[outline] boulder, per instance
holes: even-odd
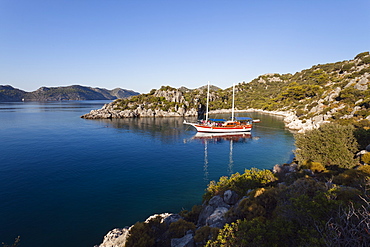
[[[223,198],[220,196],[215,196],[213,197],[209,200],[208,204],[214,207],[225,207],[229,208],[230,206],[224,202]]]
[[[208,217],[206,221],[206,225],[211,226],[209,227],[223,228],[226,222],[225,216],[226,212],[228,212],[229,209],[225,207],[217,207],[212,214]]]
[[[231,206],[224,202],[223,197],[219,196],[214,196],[209,200],[208,205],[204,206],[199,216],[198,221],[198,226],[202,226],[210,224],[209,223],[213,224],[217,221],[215,219],[217,215],[221,212],[223,212],[223,209],[220,212],[220,208],[224,208],[227,210],[225,211],[229,210],[230,207]]]
[[[238,200],[238,194],[235,192],[230,190],[226,190],[228,191],[225,191],[223,196],[224,198],[223,197],[224,202],[228,204],[229,205],[234,205]]]
[[[215,208],[213,206],[209,205],[206,205],[208,206],[203,207],[199,216],[198,219],[197,225],[202,226],[206,225],[206,221],[209,216],[214,212]]]
[[[365,91],[368,89],[368,84],[367,86],[368,81],[367,78],[361,78],[354,86],[354,88],[358,90]]]
[[[171,239],[171,247],[193,247],[195,246],[193,236],[194,235],[190,233],[181,238],[175,238]]]

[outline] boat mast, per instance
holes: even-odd
[[[232,114],[231,121],[234,121],[234,105],[235,91],[235,83],[233,83],[233,91],[232,106]]]
[[[207,98],[206,113],[206,123],[208,121],[208,117],[209,105],[209,98],[210,84],[208,80]]]

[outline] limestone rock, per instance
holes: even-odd
[[[238,194],[235,192],[230,190],[226,190],[228,191],[225,191],[223,196],[224,198],[224,202],[228,204],[229,205],[233,205],[237,202],[238,198]]]
[[[181,238],[175,238],[171,239],[171,247],[193,247],[195,246],[193,236],[193,234],[189,234],[191,233],[188,234]]]
[[[286,164],[280,165],[278,164],[273,167],[273,173],[277,174],[279,176],[288,176],[297,171],[297,164]]]
[[[149,223],[152,220],[158,217],[162,218],[161,219],[160,223],[165,223],[166,225],[170,225],[172,223],[177,221],[182,218],[181,216],[177,214],[167,213],[163,213],[161,214],[155,214],[151,216],[148,217],[145,221],[145,223]]]
[[[368,89],[368,81],[366,77],[362,77],[354,86],[355,89],[359,90],[364,91]]]
[[[115,228],[106,234],[104,237],[103,243],[94,247],[124,247],[127,240],[128,235],[129,231],[129,228]]]
[[[97,245],[94,247],[124,247],[128,237],[131,226],[129,229],[128,227],[122,228],[118,228],[114,229],[107,233],[104,237],[103,243],[99,244],[101,245]],[[171,223],[172,223],[177,221],[182,218],[180,215],[176,214],[167,213],[164,213],[160,214],[156,214],[148,217],[145,221],[145,223],[149,223],[150,221],[160,217],[160,223],[165,224],[168,228]]]
[[[226,204],[221,196],[215,196],[211,198],[209,202],[209,205],[216,207],[228,207],[230,206]]]
[[[222,209],[220,212],[220,208],[226,208],[226,212],[230,207],[231,206],[224,202],[223,198],[220,196],[214,196],[209,200],[208,205],[204,205],[198,219],[198,226],[202,226],[212,224],[216,224],[217,222],[221,222],[220,216],[224,209]],[[219,217],[218,218],[218,219],[215,218]]]
[[[326,101],[332,102],[333,101],[338,97],[341,91],[341,88],[339,87],[337,87],[327,95],[324,99]]]
[[[228,212],[229,209],[225,207],[217,207],[212,214],[208,217],[205,224],[211,227],[223,228],[226,222],[225,216],[226,212]]]

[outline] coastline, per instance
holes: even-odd
[[[295,111],[284,111],[280,110],[276,111],[269,111],[260,109],[250,108],[249,109],[239,110],[235,110],[236,113],[249,112],[255,112],[283,117],[284,121],[285,127],[293,131],[297,131],[299,133],[303,133],[308,130],[316,129],[316,128],[320,127],[321,124],[325,123],[329,123],[329,121],[326,121],[324,117],[321,115],[308,119],[301,120],[296,114]],[[215,110],[209,112],[212,114],[216,114],[229,113],[232,111],[228,109],[223,109],[221,110]]]
[[[186,110],[180,107],[176,112],[172,112],[161,110],[156,110],[146,109],[139,107],[134,110],[118,110],[114,108],[114,102],[106,104],[100,109],[92,110],[88,113],[81,116],[81,118],[88,119],[113,119],[125,118],[148,117],[193,117],[198,115],[197,109],[193,108]],[[330,121],[325,121],[325,118],[319,116],[309,119],[305,119],[303,120],[299,119],[294,111],[284,111],[280,110],[276,111],[269,111],[260,109],[250,108],[249,109],[235,110],[235,113],[242,113],[255,112],[283,117],[284,121],[285,127],[293,131],[297,131],[299,133],[303,133],[308,130],[318,128],[322,124]],[[229,109],[223,109],[219,110],[213,110],[208,113],[212,114],[222,114],[229,113],[233,110]]]

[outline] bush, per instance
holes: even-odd
[[[366,185],[369,181],[370,177],[368,173],[367,174],[368,170],[363,168],[365,170],[357,169],[350,169],[334,177],[333,180],[334,183],[347,186],[351,186],[357,188],[362,188],[366,186]]]
[[[355,58],[356,59],[362,59],[364,57],[368,56],[370,54],[368,50],[367,52],[363,52],[356,55]]]
[[[317,173],[326,171],[326,169],[321,163],[317,162],[313,162],[309,160],[310,161],[305,161],[303,165],[302,164],[302,168],[307,169],[309,169],[314,172]]]
[[[359,149],[361,150],[365,150],[367,145],[369,145],[370,143],[370,128],[368,129],[362,128],[358,128],[354,131],[354,135],[357,140],[359,144]]]
[[[204,199],[207,200],[216,195],[222,194],[227,190],[231,190],[236,192],[240,196],[245,194],[248,190],[262,187],[277,180],[274,174],[269,170],[260,170],[255,168],[249,169],[251,170],[246,169],[244,174],[235,173],[229,178],[225,176],[220,178],[219,182],[211,181],[208,187],[204,196]]]
[[[295,152],[297,159],[301,165],[308,161],[318,162],[322,164],[326,167],[333,166],[337,166],[341,168],[350,168],[357,164],[353,157],[358,145],[356,140],[353,135],[354,127],[350,125],[344,126],[334,123],[322,125],[319,129],[308,131],[304,134],[296,134],[295,136],[297,149]]]
[[[361,156],[361,161],[367,164],[370,164],[370,152],[366,153]]]
[[[206,244],[208,240],[214,241],[216,239],[220,229],[207,226],[202,226],[204,227],[199,228],[195,233],[194,239],[196,243],[204,245]]]
[[[360,199],[359,195],[361,194],[359,190],[355,188],[346,186],[335,186],[334,188],[330,189],[331,190],[327,193],[336,200],[338,200],[342,201],[346,203],[349,201],[359,201]]]
[[[147,223],[138,222],[134,224],[134,225],[130,230],[128,239],[125,246],[128,247],[149,247],[153,246],[155,242],[155,238],[152,230]]]
[[[191,211],[185,210],[182,211],[178,214],[181,216],[187,221],[195,223],[198,221],[199,215],[202,209],[202,206],[200,205],[194,205]]]
[[[171,237],[174,238],[180,238],[184,236],[188,230],[190,230],[194,231],[196,227],[194,223],[185,221],[186,220],[181,219],[177,221],[170,224],[169,231]]]
[[[370,165],[363,165],[359,167],[358,170],[362,172],[368,176],[370,176]],[[368,154],[370,154],[369,152]]]

